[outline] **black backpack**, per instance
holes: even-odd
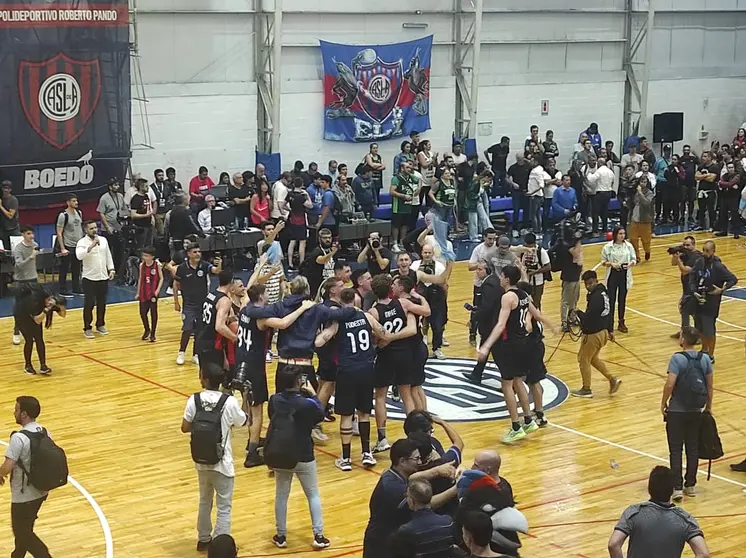
[[[704,411],[702,415],[700,430],[699,445],[699,459],[708,460],[708,475],[707,479],[709,480],[710,476],[712,460],[721,458],[724,454],[715,419],[710,412]]]
[[[687,366],[685,370],[679,374],[673,392],[676,398],[680,401],[689,409],[701,409],[706,405],[708,398],[708,392],[706,378],[701,362],[703,352],[699,352],[695,358],[686,352],[682,351],[678,353],[684,355],[687,360]]]
[[[272,469],[292,469],[297,465],[299,457],[298,453],[295,418],[295,409],[283,401],[283,403],[275,408],[269,424],[263,454],[265,464]]]
[[[69,471],[65,452],[51,439],[45,429],[38,432],[33,432],[22,430],[18,432],[28,438],[30,443],[30,467],[28,471],[23,464],[19,459],[18,464],[30,485],[41,491],[49,491],[67,484]]]
[[[192,458],[196,464],[215,465],[222,460],[224,453],[222,425],[221,420],[223,408],[228,398],[227,394],[222,394],[216,406],[210,410],[206,409],[201,400],[200,393],[194,393],[196,412],[191,428],[191,438],[190,443]]]

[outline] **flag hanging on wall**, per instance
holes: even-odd
[[[10,180],[22,207],[42,207],[59,203],[71,192],[75,192],[81,201],[98,195],[110,177],[122,180],[130,155],[131,122],[130,95],[129,8],[126,0],[0,0],[0,108],[0,180]]]
[[[430,101],[429,96],[432,35],[415,41],[385,45],[348,45],[320,41],[324,70],[324,139],[333,141],[366,142],[398,138],[409,135],[413,131],[421,132],[430,129],[429,109]]]

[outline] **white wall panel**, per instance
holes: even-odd
[[[699,152],[705,146],[709,146],[710,141],[718,139],[722,142],[730,142],[741,123],[746,119],[746,78],[726,78],[722,79],[700,79],[651,81],[649,89],[649,112],[651,116],[642,132],[652,137],[652,114],[664,112],[684,112],[684,142],[689,143]],[[707,141],[701,142],[698,138],[702,126],[711,133]],[[679,149],[682,144],[676,144]]]
[[[216,182],[220,171],[234,172],[253,168],[256,142],[256,95],[251,93],[225,95],[179,95],[171,90],[161,97],[151,97],[148,107],[149,121],[153,149],[137,148],[133,153],[133,170],[150,177],[153,169],[174,166],[180,174],[180,180],[184,184],[196,173],[199,166],[207,166],[212,177]],[[133,102],[133,142],[142,141],[141,119],[139,113],[140,105]]]

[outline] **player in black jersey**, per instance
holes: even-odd
[[[336,343],[336,351],[338,362],[338,370],[335,397],[336,412],[340,415],[340,433],[342,444],[342,456],[335,461],[335,465],[341,470],[348,471],[352,470],[351,454],[352,424],[353,416],[357,410],[358,424],[362,450],[362,466],[369,467],[377,464],[370,450],[370,418],[375,370],[374,363],[376,356],[376,339],[382,340],[386,339],[386,332],[382,326],[373,316],[358,309],[351,318],[330,323],[317,337],[315,343],[318,348],[334,339]],[[341,302],[343,307],[354,307],[356,292],[352,289],[344,289],[341,294]]]
[[[415,406],[410,387],[413,381],[414,362],[410,344],[406,338],[416,335],[416,321],[414,315],[428,316],[430,312],[429,306],[417,306],[407,300],[400,301],[391,299],[392,278],[387,275],[378,275],[372,279],[371,286],[378,302],[368,311],[384,328],[387,333],[395,337],[389,338],[384,346],[379,347],[376,360],[374,385],[375,389],[375,411],[378,440],[374,448],[374,452],[386,451],[390,446],[386,438],[386,422],[387,418],[386,399],[388,388],[392,385],[398,385],[406,412],[413,410]]]
[[[335,384],[337,377],[336,341],[332,340],[323,346],[316,346],[316,352],[318,359],[317,375],[320,381],[320,386],[318,392],[318,397],[325,409],[325,421],[334,422],[333,411],[329,406],[329,401],[335,390]],[[341,306],[340,295],[344,288],[343,281],[335,277],[330,277],[323,282],[319,290],[323,305],[331,308]],[[322,330],[332,322],[322,324]]]
[[[532,317],[532,331],[529,337],[529,367],[526,379],[526,383],[529,387],[531,397],[534,402],[534,420],[540,428],[549,425],[545,417],[543,407],[543,388],[540,382],[545,379],[547,374],[547,369],[544,361],[545,351],[545,347],[543,339],[543,324]],[[524,281],[520,281],[517,285],[518,288],[526,292],[533,304],[533,285]]]
[[[275,329],[287,329],[305,311],[316,304],[311,301],[305,301],[294,311],[283,318],[259,318],[255,316],[269,304],[265,286],[261,284],[253,284],[248,291],[249,303],[239,312],[236,353],[236,379],[240,385],[232,384],[246,393],[247,381],[250,385],[251,397],[249,403],[250,415],[249,439],[247,445],[247,455],[244,466],[251,467],[263,464],[263,459],[258,451],[263,415],[264,404],[269,398],[266,374],[266,353],[270,340],[270,330]]]
[[[500,371],[502,390],[513,426],[502,438],[503,443],[510,443],[522,439],[528,434],[537,430],[538,426],[531,418],[528,395],[522,379],[528,375],[530,359],[530,335],[533,331],[532,318],[552,329],[551,323],[534,307],[527,294],[516,286],[521,278],[521,271],[515,265],[507,265],[500,271],[501,285],[506,291],[501,300],[501,308],[497,324],[488,337],[481,345],[478,354],[481,361],[487,360],[491,352]],[[516,395],[521,405],[525,424],[521,427],[518,415]],[[498,352],[490,351],[500,337],[503,342]]]
[[[218,276],[219,287],[214,291],[208,293],[202,305],[201,322],[196,342],[200,363],[213,363],[221,367],[225,365],[225,352],[219,336],[230,341],[235,341],[237,335],[227,326],[231,311],[231,295],[234,289],[234,278],[232,270],[222,270]]]

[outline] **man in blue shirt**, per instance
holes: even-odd
[[[322,227],[331,230],[333,238],[338,236],[338,225],[334,213],[335,199],[335,195],[331,190],[331,186],[332,180],[330,176],[326,175],[322,175],[318,180],[318,184],[322,194],[320,217],[316,225],[317,230]]]
[[[571,177],[566,174],[562,176],[560,187],[556,189],[553,195],[550,216],[553,222],[558,222],[577,210],[578,204],[577,195],[575,190],[571,185]]]

